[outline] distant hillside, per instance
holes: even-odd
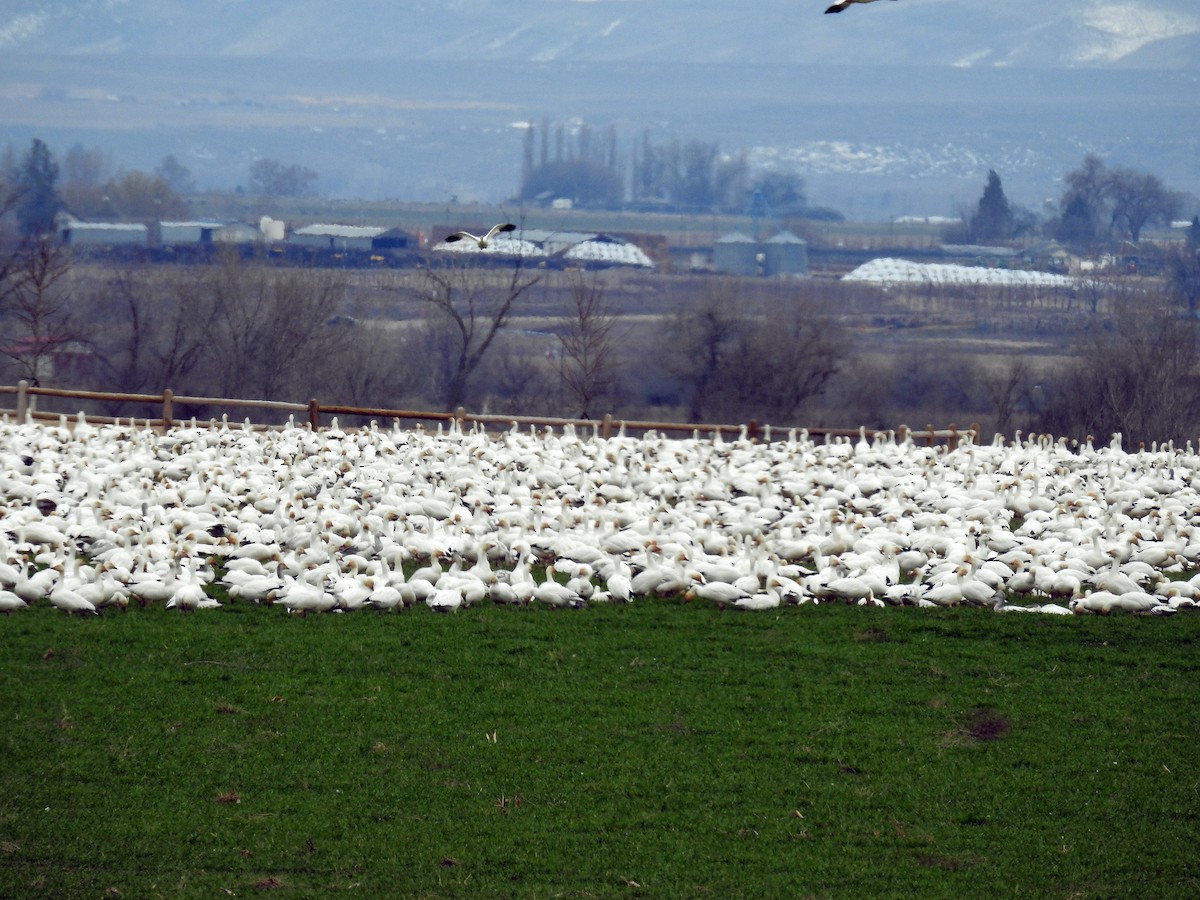
[[[45,54],[131,54],[326,59],[489,60],[521,62],[696,61],[731,64],[837,64],[869,60],[875,63],[974,66],[1130,66],[1200,70],[1200,5],[1194,0],[904,0],[851,9],[837,17],[822,14],[827,0],[759,0],[749,5],[720,0],[361,0],[258,0],[251,2],[172,0],[15,0],[0,15],[0,50]]]

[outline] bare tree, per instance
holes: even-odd
[[[285,393],[300,398],[310,394],[328,373],[332,363],[342,357],[341,345],[352,341],[346,330],[328,324],[338,313],[345,293],[340,277],[330,272],[305,269],[278,270],[258,263],[245,263],[231,251],[209,273],[206,287],[213,301],[213,323],[210,332],[210,347],[216,368],[214,374],[215,388],[227,396],[259,396],[273,398]]]
[[[1200,323],[1176,316],[1166,297],[1120,299],[1114,321],[1107,327],[1098,322],[1083,335],[1077,347],[1075,361],[1058,382],[1048,385],[1047,398],[1039,429],[1080,439],[1089,434],[1102,438],[1119,431],[1131,443],[1192,437],[1200,423],[1200,392],[1196,373],[1200,370]]]
[[[462,405],[471,377],[485,357],[501,329],[507,324],[520,297],[541,280],[539,275],[530,273],[523,268],[519,257],[514,265],[503,268],[475,266],[468,261],[453,261],[429,266],[421,270],[419,281],[410,291],[413,297],[429,306],[446,327],[440,347],[432,347],[441,357],[439,362],[445,374],[440,393],[443,407],[450,410]]]
[[[1001,366],[992,371],[978,374],[976,380],[994,412],[995,420],[995,431],[1007,435],[1016,425],[1016,415],[1023,402],[1027,401],[1032,385],[1032,373],[1029,361],[1019,355],[1007,358]]]
[[[410,397],[420,384],[420,368],[416,363],[424,329],[405,323],[377,323],[357,321],[336,325],[338,329],[345,331],[348,342],[339,340],[340,354],[331,350],[328,388],[336,402],[357,406],[398,408],[400,401]]]
[[[743,421],[752,418],[783,424],[792,421],[808,401],[821,393],[830,379],[840,368],[848,346],[841,328],[828,317],[819,314],[808,298],[797,295],[772,308],[763,311],[750,327],[739,329],[731,354],[726,357],[723,374],[727,409]]]
[[[215,321],[215,303],[212,294],[205,289],[204,270],[190,268],[161,270],[143,265],[115,268],[90,304],[99,364],[110,389],[131,392],[157,391],[167,387],[182,391],[200,373],[209,354],[210,335]]]
[[[1068,173],[1064,178],[1066,188],[1060,202],[1061,213],[1054,235],[1062,241],[1090,248],[1102,235],[1104,211],[1107,205],[1107,189],[1108,171],[1102,159],[1094,154],[1088,154],[1078,168]]]
[[[703,300],[694,308],[681,311],[665,321],[662,364],[671,375],[678,379],[688,399],[688,418],[692,421],[702,421],[707,409],[713,405],[720,383],[720,378],[731,344],[744,324],[737,311],[736,294],[732,281],[722,279],[708,282]]]
[[[604,287],[595,273],[574,272],[567,278],[571,303],[569,316],[560,335],[559,375],[566,392],[577,405],[579,419],[595,416],[597,403],[611,397],[616,383],[617,319],[609,313],[604,295]]]
[[[1186,307],[1189,314],[1194,317],[1200,307],[1200,246],[1189,243],[1171,248],[1168,252],[1166,262],[1166,273],[1169,292],[1176,302]]]
[[[188,204],[172,188],[164,178],[138,170],[123,173],[107,182],[104,187],[106,212],[129,221],[157,222],[165,218],[176,218],[188,214]]]
[[[1138,243],[1141,233],[1145,226],[1153,222],[1168,222],[1178,210],[1181,202],[1179,195],[1167,189],[1160,179],[1155,175],[1119,168],[1110,173],[1107,180],[1107,193],[1112,207],[1111,220],[1114,228],[1121,226],[1128,232],[1133,243]]]
[[[103,215],[105,191],[104,185],[109,179],[113,164],[99,148],[86,148],[78,142],[69,149],[63,161],[61,195],[64,204],[74,215],[86,218],[93,218]]]
[[[819,313],[810,296],[796,292],[740,310],[734,281],[714,282],[706,301],[693,310],[686,311],[669,320],[670,338],[662,343],[673,350],[666,366],[680,380],[689,398],[689,417],[696,422],[714,416],[782,422],[793,418],[807,402],[818,395],[840,367],[847,345],[843,331],[832,319]]]
[[[78,340],[71,309],[72,297],[67,283],[71,265],[69,253],[52,236],[26,239],[8,264],[7,276],[0,285],[0,316],[9,323],[5,329],[7,337],[0,352],[16,363],[22,377],[36,384],[53,376],[53,356],[66,345]]]
[[[318,176],[315,171],[296,164],[286,165],[275,159],[261,158],[252,163],[250,167],[250,190],[254,193],[275,197],[292,196],[305,196],[313,193],[313,188]]]
[[[496,351],[480,368],[480,379],[490,387],[482,399],[482,411],[500,414],[518,414],[551,415],[560,413],[557,393],[555,389],[553,364],[547,361],[544,355],[536,352],[523,352],[518,348],[497,343]],[[506,341],[510,345],[516,342]]]

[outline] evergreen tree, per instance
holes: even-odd
[[[39,236],[54,232],[54,217],[63,207],[57,188],[59,168],[46,144],[39,139],[34,139],[30,149],[18,168],[16,184],[19,195],[16,206],[16,214],[22,234],[26,236]]]
[[[1085,198],[1079,194],[1073,194],[1067,202],[1054,232],[1056,239],[1066,244],[1088,246],[1096,239],[1095,214]]]
[[[1003,190],[1000,178],[994,170],[989,170],[987,182],[975,213],[970,220],[970,236],[973,241],[1006,239],[1012,236],[1014,229],[1014,218],[1012,210]]]

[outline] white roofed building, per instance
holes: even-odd
[[[372,226],[358,226],[327,224],[312,224],[293,231],[289,242],[297,246],[336,251],[356,250],[369,251],[373,249],[373,241],[388,230],[384,228]]]
[[[84,222],[73,219],[61,229],[61,238],[64,244],[79,246],[89,246],[98,247],[120,245],[132,245],[147,246],[149,238],[149,230],[145,224],[139,223]]]
[[[1074,287],[1079,284],[1076,279],[1063,275],[1038,271],[991,268],[948,264],[928,264],[893,258],[881,258],[867,262],[843,276],[842,281],[880,284],[979,285],[1024,287]]]
[[[223,228],[225,223],[212,221],[164,221],[159,223],[160,242],[165,245],[186,244],[212,244],[218,232]]]

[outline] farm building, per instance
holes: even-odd
[[[264,235],[257,227],[241,222],[235,222],[224,225],[216,230],[213,236],[215,242],[221,244],[252,244],[264,239]]]
[[[164,245],[172,245],[181,244],[194,245],[198,244],[205,245],[212,244],[220,230],[224,227],[224,223],[200,221],[164,221],[159,224],[160,242]]]
[[[764,243],[765,257],[765,267],[764,274],[769,276],[784,275],[806,275],[808,271],[807,243],[789,231],[783,230]]]
[[[743,232],[732,232],[719,238],[714,242],[713,253],[713,264],[716,271],[728,274],[750,276],[762,274],[762,267],[765,259],[758,241]]]
[[[71,221],[62,227],[60,234],[63,243],[68,245],[100,247],[118,245],[128,245],[147,246],[150,232],[145,224],[137,223],[114,223]]]
[[[734,275],[755,276],[803,275],[808,273],[807,243],[803,240],[785,229],[764,242],[741,232],[732,232],[715,240],[713,250],[713,264],[716,271]]]
[[[327,250],[345,251],[349,250],[372,251],[374,240],[385,233],[386,229],[380,227],[319,224],[313,224],[293,231],[289,242],[296,246]]]
[[[644,268],[654,268],[654,263],[637,245],[617,238],[601,234],[575,244],[563,253],[563,260],[575,263],[593,264],[605,266],[628,266]]]
[[[439,252],[443,251],[542,259],[577,266],[630,266],[653,269],[654,263],[636,244],[616,236],[592,232],[574,232],[537,229],[526,229],[516,233],[516,238],[494,238],[482,252],[471,240],[452,243],[439,242],[433,249]]]
[[[418,237],[396,226],[383,232],[373,239],[372,250],[415,250],[419,245]]]
[[[39,339],[28,337],[21,338],[0,348],[0,354],[13,360],[28,360],[38,359],[38,375],[48,383],[59,381],[67,382],[84,380],[95,375],[96,358],[91,348],[81,342],[53,336],[44,336]]]
[[[906,284],[957,285],[971,284],[997,286],[1071,288],[1079,283],[1072,277],[1045,272],[958,265],[954,264],[923,264],[901,259],[879,258],[862,265],[842,277],[843,281],[872,283],[886,285]]]

